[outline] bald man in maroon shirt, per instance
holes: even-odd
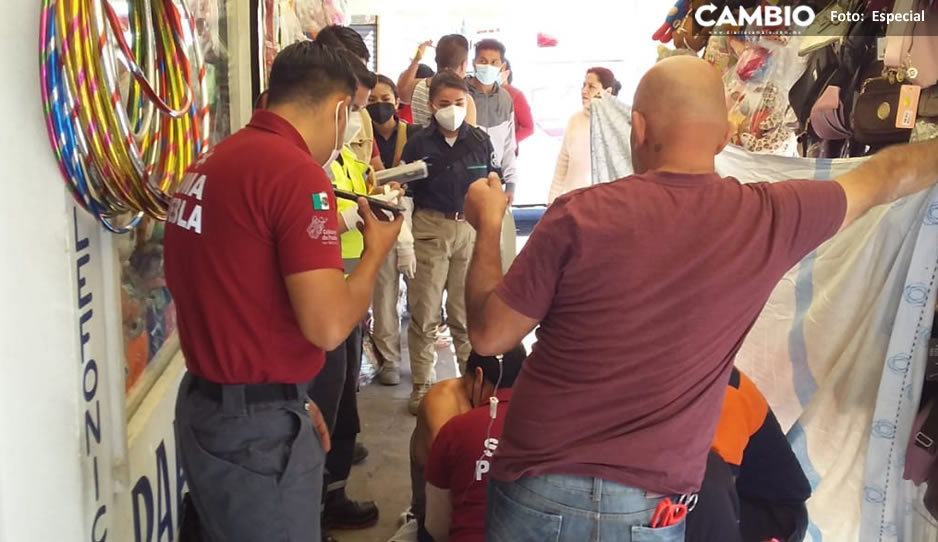
[[[507,274],[502,277],[498,238],[507,200],[495,178],[478,181],[469,190],[465,210],[478,235],[466,289],[470,339],[475,350],[484,355],[507,350],[538,326],[537,342],[516,383],[490,478],[485,539],[491,542],[614,540],[684,540],[684,523],[652,529],[652,516],[661,499],[698,491],[734,357],[774,287],[787,270],[829,238],[874,207],[924,189],[938,181],[938,141],[895,147],[881,152],[851,172],[832,181],[797,180],[747,184],[715,174],[714,160],[731,136],[719,73],[698,58],[681,57],[660,62],[645,75],[635,95],[631,138],[635,176],[569,193],[550,207]]]

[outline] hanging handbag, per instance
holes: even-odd
[[[928,118],[938,117],[938,84],[922,91],[920,98],[918,110],[918,116]]]
[[[938,83],[938,12],[929,9],[933,0],[896,0],[894,11],[898,13],[913,12],[925,12],[926,16],[924,22],[915,22],[897,21],[890,24],[886,34],[886,43],[884,61],[886,67],[898,70],[905,70],[909,81],[923,87],[929,87]]]
[[[845,126],[849,127],[854,105],[863,83],[869,77],[864,75],[871,63],[875,63],[877,36],[881,36],[885,31],[885,24],[868,19],[853,25],[842,43],[839,56],[840,65],[832,83],[841,88],[841,117]]]
[[[841,87],[831,84],[826,88],[812,109],[810,117],[810,125],[817,136],[824,140],[841,140],[849,138],[851,133],[842,116]]]
[[[908,142],[911,136],[911,129],[897,128],[896,123],[899,107],[899,101],[901,86],[898,82],[886,76],[865,79],[853,112],[853,129],[854,139],[861,143],[876,147],[899,143]]]
[[[832,16],[833,11],[844,13],[854,13],[863,6],[863,0],[833,0],[815,18],[813,22],[804,30],[799,49],[799,56],[805,56],[830,45],[840,42],[849,32],[853,23],[841,20]]]
[[[808,61],[807,67],[804,73],[792,87],[789,92],[789,102],[802,128],[805,128],[810,117],[812,108],[829,84],[836,73],[839,65],[838,58],[831,45],[812,54]]]

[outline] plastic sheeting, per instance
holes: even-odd
[[[902,478],[905,451],[919,399],[936,295],[935,279],[938,274],[938,188],[875,209],[813,252],[786,274],[775,289],[737,357],[736,363],[760,388],[776,412],[815,491],[808,504],[811,521],[807,540],[814,542],[877,542],[934,540],[938,533],[921,503],[920,491]],[[773,181],[795,178],[829,180],[855,167],[863,160],[817,160],[756,155],[732,146],[717,157],[717,172],[748,182]],[[592,107],[593,178],[604,182],[629,175],[630,169],[628,107],[617,100],[598,100]]]

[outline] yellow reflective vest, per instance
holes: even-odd
[[[333,186],[337,189],[362,195],[368,195],[370,191],[369,176],[370,164],[359,160],[351,149],[346,144],[340,154],[340,158],[332,162],[330,166],[333,180]],[[341,234],[341,251],[346,273],[350,272],[360,258],[364,247],[363,236],[359,230],[355,229]],[[337,206],[340,213],[351,207],[358,207],[355,202],[349,200],[337,198]]]

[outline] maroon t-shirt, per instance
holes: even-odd
[[[336,204],[330,181],[310,154],[300,134],[285,120],[269,111],[256,111],[249,125],[213,148],[191,168],[171,204],[165,235],[165,276],[176,305],[181,345],[189,371],[208,380],[224,384],[277,382],[296,383],[312,380],[324,364],[324,352],[306,340],[297,323],[283,279],[288,275],[321,268],[343,269],[337,232]]]
[[[450,491],[450,501],[452,506],[449,542],[483,542],[486,508],[486,484],[492,458],[498,446],[512,389],[503,389],[495,393],[499,400],[496,419],[491,421],[489,404],[453,418],[443,426],[433,443],[425,471],[425,480],[436,487]]]
[[[841,227],[846,211],[846,196],[837,182],[810,181],[746,184],[714,174],[694,175],[652,172],[576,191],[559,199],[549,208],[496,291],[511,308],[540,322],[536,344],[514,387],[514,395],[492,473],[499,480],[510,481],[526,475],[561,474],[598,477],[658,493],[685,493],[699,488],[733,361],[741,343],[782,275]]]

